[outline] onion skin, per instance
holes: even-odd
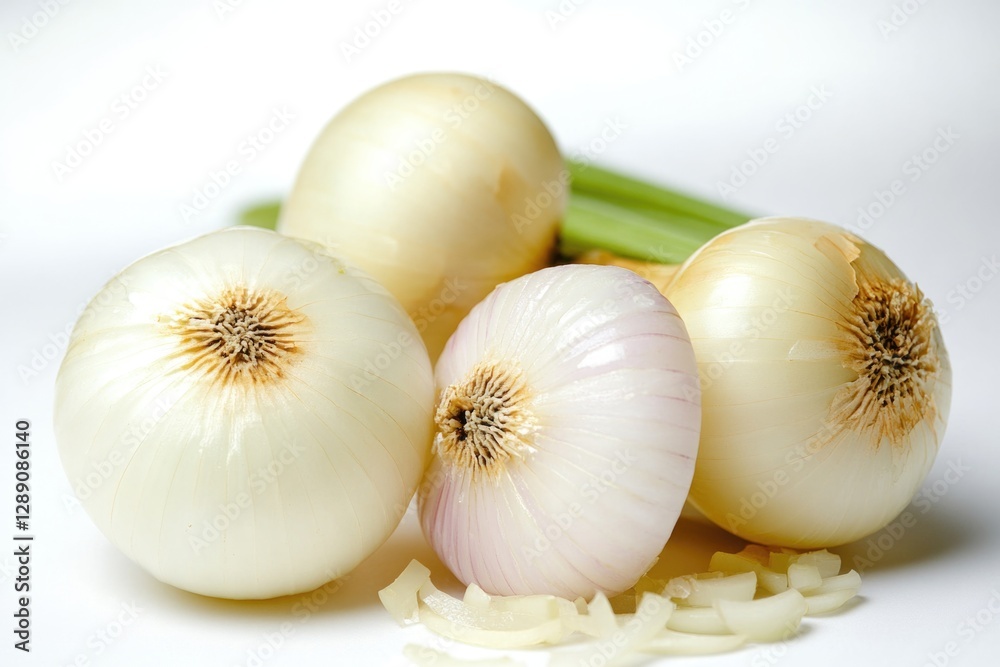
[[[278,222],[279,232],[325,244],[372,275],[399,299],[416,324],[434,361],[462,317],[499,283],[544,267],[550,258],[567,200],[569,176],[555,141],[538,116],[519,98],[491,81],[461,74],[433,73],[403,77],[365,93],[339,112],[319,135],[306,158]]]
[[[389,537],[415,491],[429,455],[433,386],[431,365],[416,330],[396,300],[368,276],[312,245],[260,229],[229,228],[154,253],[128,266],[93,299],[74,329],[56,380],[54,426],[63,467],[86,512],[116,547],[162,582],[203,595],[231,598],[266,598],[309,591],[350,571]],[[382,365],[380,355],[393,357]]]
[[[501,285],[469,313],[450,340],[435,369],[439,394],[432,462],[418,495],[422,529],[440,558],[463,583],[475,583],[491,594],[550,594],[572,599],[601,592],[612,595],[631,587],[658,557],[676,522],[688,490],[696,452],[700,417],[696,365],[683,323],[657,289],[631,272],[617,267],[570,265],[545,269]]]
[[[951,392],[951,368],[935,315],[921,293],[881,251],[835,225],[797,218],[765,218],[718,235],[684,263],[665,291],[684,319],[697,355],[703,390],[702,436],[690,500],[710,520],[748,541],[800,548],[830,547],[854,541],[885,527],[910,502],[931,468],[945,431]]]

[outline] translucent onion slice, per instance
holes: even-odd
[[[441,636],[468,644],[492,649],[513,649],[560,641],[564,634],[564,625],[559,618],[546,620],[510,619],[503,614],[494,612],[481,615],[469,612],[469,608],[461,609],[442,603],[441,598],[432,599],[433,608],[421,601],[419,609],[419,620],[430,630]],[[461,601],[450,598],[460,605]]]
[[[787,638],[796,632],[804,616],[808,610],[808,605],[801,593],[794,589],[789,589],[775,595],[750,601],[736,601],[724,600],[717,602],[715,607],[732,633],[744,635],[750,640],[759,641],[778,641]]]
[[[582,613],[575,617],[565,616],[564,620],[570,625],[570,629],[592,637],[603,638],[610,637],[619,630],[619,625],[615,614],[608,599],[604,594],[599,592],[594,597],[591,602],[584,605]]]
[[[848,589],[841,589],[813,595],[814,594],[806,595],[805,599],[808,608],[807,615],[815,615],[830,612],[840,608],[849,600],[856,596],[856,590]]]
[[[757,576],[759,585],[768,592],[775,594],[788,590],[788,580],[786,574],[773,571],[764,565],[757,559],[742,553],[736,554],[717,552],[711,558],[709,569],[727,573],[754,572]]]
[[[634,614],[623,622],[621,629],[614,633],[611,642],[605,641],[586,649],[555,653],[549,663],[549,667],[577,667],[597,663],[609,667],[620,664],[663,632],[676,606],[667,598],[647,592],[641,598]]]
[[[418,592],[424,584],[430,582],[430,570],[414,558],[407,566],[399,576],[387,587],[379,591],[378,595],[385,608],[401,626],[418,622]]]
[[[748,601],[753,599],[757,588],[758,580],[756,573],[752,572],[743,572],[726,576],[721,573],[708,573],[719,575],[706,577],[688,575],[671,579],[668,583],[665,590],[679,603],[689,606],[698,607],[711,607],[717,600],[739,600]]]
[[[733,633],[715,607],[678,607],[671,616],[667,624],[668,629],[688,633],[708,635],[724,635]]]
[[[855,570],[840,575],[820,576],[840,566],[840,558],[825,551],[802,554],[768,551],[760,546],[734,554],[716,553],[711,560],[712,572],[673,578],[666,582],[647,577],[631,592],[610,599],[598,592],[588,604],[582,597],[573,601],[549,595],[492,596],[471,583],[460,600],[437,589],[430,581],[429,570],[414,560],[393,583],[379,593],[384,605],[401,624],[419,620],[439,635],[465,643],[489,648],[509,649],[561,642],[574,632],[596,639],[586,648],[553,654],[550,667],[585,665],[597,655],[602,666],[617,665],[636,652],[683,655],[716,653],[731,650],[748,641],[778,641],[795,633],[803,616],[831,612],[856,595],[862,581]],[[463,661],[427,649],[418,658],[407,656],[419,665],[517,665],[515,661]],[[754,599],[758,586],[766,592],[770,581],[772,589],[783,582],[786,588],[778,593]],[[613,646],[610,656],[600,649]],[[663,589],[663,596],[648,590]],[[629,613],[615,612],[627,606]]]
[[[857,592],[861,585],[861,580],[860,575],[853,569],[844,574],[824,578],[822,584],[809,592],[813,595],[835,591],[849,589]]]
[[[768,568],[776,572],[786,573],[791,564],[812,565],[818,569],[821,577],[825,578],[835,576],[840,572],[841,560],[839,556],[824,549],[805,553],[799,553],[786,550],[779,552],[770,552],[767,564]]]
[[[818,568],[814,565],[796,562],[789,565],[787,573],[788,583],[789,587],[804,592],[810,589],[816,588],[822,584],[822,578]]]
[[[820,576],[824,578],[835,576],[839,574],[841,567],[841,556],[831,553],[825,549],[801,554],[793,559],[793,563],[813,565],[819,570]]]

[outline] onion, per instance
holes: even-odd
[[[125,268],[96,296],[74,329],[56,381],[55,431],[64,468],[90,518],[120,550],[161,581],[200,594],[232,598],[263,598],[308,591],[346,573],[380,545],[396,526],[416,488],[428,457],[433,391],[430,362],[416,330],[396,300],[370,278],[313,246],[261,229],[230,228],[154,253]]]
[[[435,73],[409,76],[387,83],[359,97],[334,117],[313,144],[281,213],[278,231],[326,244],[371,274],[401,301],[423,336],[433,360],[463,316],[497,284],[545,266],[554,246],[557,227],[565,208],[569,177],[553,137],[535,113],[518,97],[491,81],[461,74]]]
[[[561,643],[576,633],[590,636],[594,641],[551,655],[550,666],[589,664],[615,665],[625,663],[637,652],[688,655],[722,652],[734,649],[747,641],[778,641],[795,633],[804,615],[824,613],[836,609],[856,594],[861,580],[855,571],[823,578],[821,585],[804,592],[791,587],[776,595],[753,598],[757,580],[754,574],[713,571],[676,578],[669,582],[668,591],[691,597],[690,581],[711,582],[697,592],[695,601],[706,606],[676,606],[673,598],[637,588],[615,599],[632,598],[634,613],[615,615],[607,598],[599,591],[588,604],[545,595],[523,596],[490,596],[474,583],[468,586],[462,601],[440,591],[431,583],[429,570],[414,560],[392,584],[378,594],[389,611],[397,620],[408,616],[411,609],[419,609],[419,618],[432,631],[455,640],[484,647],[519,648],[542,643]],[[760,561],[768,557],[768,550],[752,545],[739,554],[715,553],[714,563],[732,564],[750,560],[772,575],[780,574],[763,566]],[[832,562],[827,552],[785,555],[806,561]],[[407,647],[407,656],[421,655],[425,665],[436,654],[418,647]],[[819,572],[816,565],[806,564],[801,566]],[[454,660],[442,654],[441,659]]]
[[[930,470],[945,430],[951,394],[951,369],[933,310],[919,289],[879,250],[834,225],[796,218],[766,218],[723,233],[705,245],[682,266],[665,291],[680,312],[691,335],[702,379],[703,417],[699,454],[690,501],[715,523],[747,540],[805,548],[832,546],[857,540],[884,527],[908,504]]]
[[[451,338],[435,369],[439,394],[432,462],[418,496],[423,532],[440,557],[463,583],[476,583],[489,593],[515,594],[549,593],[568,598],[592,597],[597,591],[615,594],[631,587],[656,559],[671,532],[686,497],[698,436],[699,412],[694,360],[683,326],[672,307],[651,284],[620,268],[573,265],[549,268],[501,285],[471,312]]]

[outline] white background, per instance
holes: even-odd
[[[55,2],[5,1],[0,12],[0,285],[3,289],[0,441],[12,440],[15,418],[33,423],[33,651],[28,657],[12,649],[12,547],[0,547],[0,664],[246,665],[263,652],[268,665],[358,664],[404,665],[400,650],[405,642],[439,643],[419,629],[397,629],[375,596],[414,555],[434,566],[435,577],[448,581],[409,516],[400,531],[327,602],[302,614],[309,596],[240,604],[197,597],[157,583],[115,551],[70,498],[51,432],[52,385],[70,326],[88,299],[119,269],[148,251],[230,223],[243,206],[286,193],[313,137],[335,111],[360,92],[398,75],[417,70],[462,70],[491,76],[526,98],[548,122],[566,154],[587,149],[609,121],[626,127],[599,155],[599,162],[711,197],[771,137],[778,148],[727,201],[760,214],[802,214],[857,228],[860,207],[881,213],[862,223],[864,235],[889,253],[938,306],[954,367],[954,398],[949,428],[921,504],[912,506],[918,523],[897,536],[878,534],[860,602],[838,615],[809,619],[802,634],[784,646],[754,645],[718,659],[677,659],[676,664],[764,665],[783,664],[993,665],[1000,651],[1000,601],[1000,490],[996,387],[999,281],[991,261],[1000,251],[996,214],[1000,153],[1000,4],[986,0],[875,0],[735,2],[401,1],[387,25],[350,55],[344,50],[388,0],[346,3],[252,0],[133,3],[114,0]],[[693,570],[722,536],[689,524],[667,550]],[[199,215],[185,221],[180,209],[210,182],[210,172],[238,159],[242,170]],[[277,108],[295,119],[251,160],[240,145],[265,126]],[[111,129],[78,167],[60,175],[54,166],[102,123]],[[13,446],[0,455],[0,518],[13,515]],[[898,178],[905,190],[880,211],[877,198]],[[839,550],[845,558],[867,554],[872,545],[865,541]],[[13,517],[0,521],[0,540],[11,545]],[[913,156],[926,153],[933,165],[914,172]],[[950,484],[945,472],[959,462],[964,473]],[[525,662],[544,665],[545,653],[534,651]],[[456,648],[455,654],[481,656],[486,652]],[[787,113],[802,119],[790,133]],[[121,633],[107,645],[99,632]],[[125,117],[122,94],[135,104]],[[979,613],[981,630],[965,624]]]

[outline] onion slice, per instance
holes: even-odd
[[[430,570],[414,558],[407,566],[399,576],[387,587],[379,591],[378,595],[385,608],[401,626],[418,622],[418,592],[424,584],[430,582]]]
[[[778,641],[787,638],[796,632],[804,615],[808,610],[808,605],[801,593],[792,588],[775,595],[750,601],[721,600],[714,606],[732,633],[745,635],[749,640],[762,641]]]
[[[495,649],[512,649],[544,644],[558,644],[574,633],[592,638],[593,644],[553,654],[549,667],[589,664],[589,659],[600,655],[601,665],[616,665],[637,652],[671,655],[711,654],[732,650],[749,641],[780,641],[796,633],[803,616],[827,613],[839,608],[856,595],[862,581],[855,570],[836,575],[840,557],[825,551],[805,553],[772,552],[755,545],[737,554],[717,553],[711,558],[711,572],[676,577],[666,582],[645,576],[632,591],[609,600],[603,593],[596,593],[589,603],[580,597],[573,601],[550,595],[493,596],[472,583],[461,600],[437,589],[430,580],[430,571],[414,559],[392,584],[379,592],[380,599],[395,619],[403,625],[418,620],[436,634],[468,644]],[[509,660],[466,662],[429,649],[407,647],[407,657],[418,665],[475,665],[504,667],[520,664]],[[629,608],[629,613],[615,613],[615,608]],[[604,655],[609,645],[614,647],[610,655]],[[783,590],[772,592],[783,583]]]

